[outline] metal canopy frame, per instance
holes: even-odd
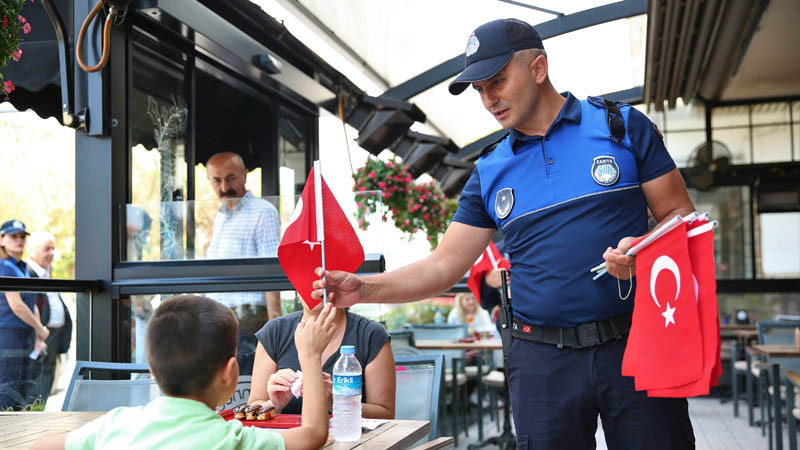
[[[543,40],[593,26],[647,13],[647,0],[624,0],[618,2],[589,9],[566,15],[561,15],[554,19],[534,26]],[[384,92],[382,96],[403,100],[407,100],[429,89],[454,76],[463,70],[464,66],[463,53],[452,58]],[[527,7],[529,5],[518,5]]]

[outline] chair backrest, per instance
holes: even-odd
[[[441,387],[443,379],[444,356],[440,354],[423,354],[425,355],[401,356],[395,356],[396,372],[396,391],[395,418],[409,420],[427,420],[431,422],[431,432],[428,439],[435,439],[437,435],[439,408],[441,401]]]
[[[117,363],[82,361],[77,361],[61,411],[107,411],[120,406],[139,406],[144,405],[161,394],[159,387],[153,378],[105,380],[93,380],[84,378],[86,372],[100,372],[124,374],[149,373],[149,367],[145,364]]]
[[[444,339],[455,340],[466,337],[467,333],[467,324],[411,324],[411,328],[415,340],[440,340]]]
[[[402,330],[393,330],[388,332],[390,336],[391,340],[391,345],[393,349],[396,347],[401,346],[414,347],[414,336],[412,331],[408,329]]]
[[[392,352],[394,356],[399,356],[418,355],[422,354],[421,351],[414,347],[404,346],[392,346]]]
[[[759,344],[786,344],[784,345],[794,344],[794,331],[796,327],[800,326],[800,322],[794,321],[760,321],[757,323],[758,337]]]
[[[415,341],[424,340],[443,340],[454,341],[466,337],[467,333],[467,324],[411,324],[411,327]],[[445,355],[445,370],[452,368],[452,358],[462,357],[464,353],[463,350],[420,350],[420,353],[428,354],[429,353]]]

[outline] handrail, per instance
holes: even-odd
[[[0,291],[46,292],[100,292],[104,290],[106,284],[101,280],[81,280],[59,279],[35,278],[11,277],[0,277]]]

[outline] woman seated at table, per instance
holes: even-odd
[[[488,312],[480,307],[476,298],[472,293],[458,293],[456,297],[455,307],[450,312],[448,316],[448,324],[468,324],[468,333],[471,334],[476,331],[481,332],[489,332],[493,331],[494,327]]]
[[[326,390],[326,402],[328,410],[332,411],[332,371],[342,345],[355,345],[355,355],[362,368],[362,417],[367,418],[394,419],[395,403],[395,365],[388,334],[383,325],[342,309],[336,309],[336,331],[322,354],[322,367]],[[318,316],[323,307],[321,303],[311,310],[302,302],[303,310],[270,320],[255,334],[258,340],[253,369],[249,404],[271,400],[278,413],[299,414],[302,406],[302,387],[298,399],[291,392],[292,385],[298,377],[297,372],[300,368],[296,349],[293,338],[294,331],[300,321],[310,317]]]

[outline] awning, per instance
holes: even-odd
[[[18,110],[32,109],[43,118],[53,117],[62,122],[59,59],[56,35],[50,20],[41,2],[26,2],[21,13],[31,25],[31,33],[20,36],[23,40],[20,46],[23,53],[19,62],[11,62],[1,71],[5,79],[14,81],[15,89],[9,96],[11,104]],[[69,36],[73,25],[71,1],[67,0],[53,0],[60,15],[67,28]]]

